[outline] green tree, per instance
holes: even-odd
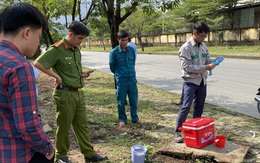
[[[66,16],[66,26],[67,24],[67,15],[71,15],[74,21],[78,15],[80,21],[86,24],[89,17],[94,11],[94,10],[98,10],[100,15],[106,17],[109,26],[110,32],[110,36],[112,47],[118,46],[117,37],[117,32],[118,34],[120,24],[129,16],[135,11],[137,6],[140,6],[144,12],[149,13],[153,11],[157,11],[159,10],[163,12],[174,7],[178,6],[180,0],[158,0],[154,1],[148,0],[135,0],[131,1],[123,0],[96,0],[88,1],[89,6],[88,7],[88,12],[82,17],[81,11],[81,7],[82,3],[81,0],[69,0],[65,1],[61,0],[25,0],[22,2],[27,2],[32,4],[41,9],[50,22],[54,17]],[[47,36],[51,43],[53,42],[52,38],[50,34],[50,30],[47,30]],[[12,3],[16,0],[10,1],[12,0],[3,0],[5,5]]]
[[[206,22],[206,19],[210,17],[214,17],[218,14],[217,9],[218,3],[214,0],[183,0],[181,5],[177,8],[175,10],[169,11],[168,16],[168,18],[171,13],[173,15],[174,19],[175,20],[183,22],[186,22],[183,24],[194,24],[198,22]]]
[[[208,24],[211,28],[212,30],[213,28],[214,34],[213,32],[213,37],[217,38],[216,37],[219,39],[215,39],[215,45],[217,45],[219,40],[219,42],[222,42],[223,40],[223,31],[218,32],[217,28],[218,30],[222,25],[224,17],[225,16],[220,16],[214,19],[209,19],[208,17],[207,21],[209,22]]]
[[[235,26],[238,26],[236,22],[237,18],[236,17],[234,8],[237,6],[238,2],[238,0],[218,0],[219,6],[218,10],[220,11],[220,14],[224,15],[225,19],[226,17],[224,24],[226,24],[231,28],[233,29]]]
[[[141,46],[142,51],[144,51],[144,46],[142,41],[142,37],[144,33],[148,33],[155,30],[161,29],[161,24],[159,24],[157,23],[160,17],[160,12],[146,13],[144,13],[139,7],[139,9],[127,18],[123,24],[122,22],[122,28],[126,29],[131,35],[136,37],[140,46]]]
[[[93,0],[87,4],[89,4],[89,9],[84,18],[79,20],[81,21],[85,23],[86,23],[90,15],[94,13],[98,13],[101,17],[106,17],[108,25],[109,25],[110,32],[110,36],[112,47],[113,48],[118,45],[117,38],[117,32],[118,34],[120,24],[135,11],[137,6],[140,6],[145,13],[152,13],[153,11],[157,11],[159,10],[164,12],[169,9],[171,9],[179,5],[180,0],[158,0],[154,1],[148,0],[135,0],[131,1],[123,0]],[[76,14],[75,10],[77,5],[81,5],[82,3],[76,3],[77,0],[74,0],[73,10],[73,14]],[[80,19],[81,18],[81,14],[79,14]],[[78,9],[82,8],[78,6]]]
[[[4,8],[11,5],[11,4],[19,2],[26,2],[31,4],[38,8],[45,15],[46,19],[48,22],[48,28],[43,32],[43,36],[41,40],[41,43],[47,44],[47,48],[50,44],[52,44],[56,41],[62,37],[60,33],[61,30],[64,29],[63,25],[59,22],[55,21],[55,19],[57,19],[62,15],[66,15],[66,11],[70,10],[72,5],[71,4],[72,0],[69,0],[65,2],[62,0],[2,0],[0,4],[0,8]],[[38,55],[40,54],[35,54]]]
[[[61,30],[62,28],[61,23],[55,21],[56,18],[56,20],[62,15],[66,16],[68,13],[66,12],[72,8],[72,0],[69,0],[65,2],[61,0],[28,0],[35,6],[41,10],[45,16],[47,20],[49,25],[47,29],[45,31],[44,35],[43,35],[45,39],[47,47],[50,45],[48,44],[53,44],[56,40],[53,39],[54,34],[57,34],[58,30]]]
[[[122,0],[102,0],[102,10],[106,18],[109,25],[110,31],[110,36],[112,45],[112,49],[118,45],[117,38],[117,32],[118,34],[120,24],[124,21],[135,11],[136,11],[136,7],[139,6],[143,9],[143,11],[147,13],[151,13],[153,11],[158,11],[156,10],[165,11],[171,9],[179,5],[180,0],[173,0],[175,1],[169,0],[159,0],[155,1],[147,0],[135,0],[128,2],[130,1]]]
[[[65,16],[69,13],[66,12],[72,9],[72,6],[73,0],[68,0],[64,2],[63,0],[3,0],[1,4],[0,2],[0,7],[5,7],[10,5],[16,2],[26,2],[31,4],[38,8],[45,16],[47,21],[48,21],[48,28],[44,31],[43,35],[44,41],[47,46],[47,47],[51,44],[52,44],[56,41],[61,37],[59,33],[61,33],[59,31],[63,29],[62,25],[60,22],[56,22],[56,21],[61,15]]]
[[[96,16],[98,17],[90,17],[87,23],[87,24],[90,28],[91,29],[91,33],[90,36],[92,40],[100,40],[102,45],[104,49],[105,50],[106,50],[105,43],[104,45],[105,38],[109,37],[109,28],[105,18],[104,17],[100,17]],[[89,48],[90,50],[90,47]]]

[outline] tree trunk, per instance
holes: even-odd
[[[72,21],[75,21],[76,9],[77,4],[77,0],[74,0],[73,4],[72,17]]]
[[[142,39],[141,35],[137,35],[137,38],[140,44],[140,46],[142,50],[143,51],[144,51],[144,47],[142,41],[141,37]]]
[[[111,40],[112,48],[116,48],[114,47],[118,46],[119,42],[118,44],[117,38],[117,34],[119,30],[119,27],[117,27],[113,26],[111,29]]]
[[[102,41],[102,45],[104,50],[106,50],[106,47],[103,40]]]
[[[104,41],[104,36],[101,36],[100,39],[101,40],[101,44],[104,50],[106,50],[106,47]]]
[[[112,48],[115,48],[118,44],[117,37],[117,33],[119,30],[119,24],[117,27],[116,19],[117,19],[115,15],[114,14],[114,5],[113,3],[109,3],[109,1],[103,0],[102,1],[104,10],[106,11],[106,16],[110,29],[110,37]]]
[[[178,36],[177,38],[177,33],[174,34],[175,38],[175,47],[177,47],[177,42]]]
[[[47,36],[47,32],[45,31],[44,30],[43,38],[46,45],[46,51],[49,47],[49,44]]]
[[[109,16],[109,20],[111,35],[110,34],[111,40],[112,48],[114,48],[119,44],[117,40],[117,34],[119,31],[119,26],[116,19],[112,13],[111,16],[107,15]]]
[[[102,0],[103,7],[105,12],[106,12],[106,16],[110,27],[111,35],[110,34],[111,40],[112,48],[115,48],[118,44],[117,38],[117,34],[119,31],[119,26],[127,17],[131,15],[134,10],[135,10],[136,6],[138,6],[138,2],[135,2],[131,3],[131,6],[124,15],[124,16],[121,17],[121,0],[115,0],[117,1],[111,0]],[[114,6],[115,5],[117,6]]]
[[[54,44],[54,42],[52,36],[51,36],[49,28],[46,28],[46,31],[47,37],[50,42],[50,44]]]

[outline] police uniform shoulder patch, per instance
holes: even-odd
[[[54,46],[58,48],[59,47],[64,43],[61,41],[59,41],[55,43]]]

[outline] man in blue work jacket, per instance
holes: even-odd
[[[130,110],[131,118],[133,123],[142,124],[137,114],[138,93],[136,76],[135,65],[135,52],[133,48],[129,46],[127,46],[129,34],[124,30],[121,30],[117,35],[117,39],[119,43],[119,45],[113,49],[110,53],[109,58],[109,64],[111,72],[114,74],[116,82],[116,94],[118,106],[118,114],[120,123],[118,124],[123,128],[126,124],[127,120],[127,116],[125,112],[125,105],[126,97],[128,94],[130,105]]]

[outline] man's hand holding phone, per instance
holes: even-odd
[[[90,75],[92,73],[96,70],[92,69],[88,71],[82,73],[82,77],[84,78],[88,78]]]

